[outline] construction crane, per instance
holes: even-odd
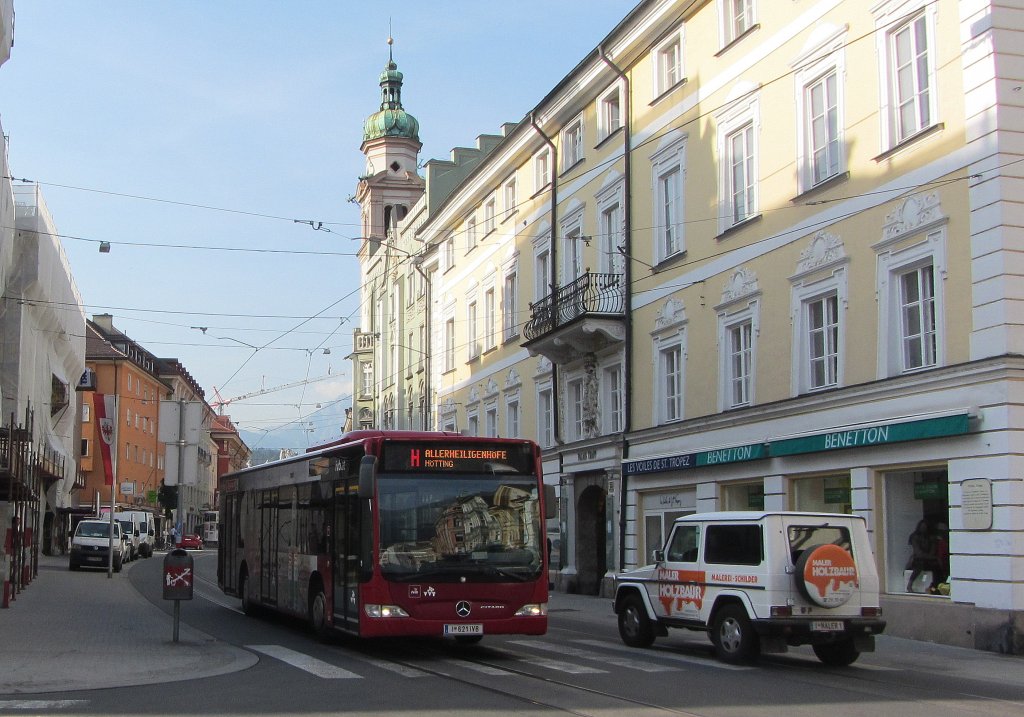
[[[220,415],[224,415],[225,411],[225,407],[234,402],[267,394],[290,388],[306,385],[328,379],[333,378],[337,378],[338,374],[329,374],[320,377],[293,382],[273,387],[263,389],[225,399],[221,395],[218,389],[214,386],[212,390],[216,400],[210,402],[210,406],[217,411]]]

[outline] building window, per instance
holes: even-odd
[[[728,406],[732,408],[750,405],[752,401],[753,334],[752,320],[748,319],[739,323],[727,327],[727,373],[726,378],[727,384]]]
[[[80,448],[81,453],[81,457],[85,458],[90,456],[89,449],[90,451],[90,441],[87,439],[81,439]]]
[[[517,192],[517,183],[515,177],[511,177],[504,185],[504,207],[506,218],[509,217],[516,212],[518,207]]]
[[[477,358],[480,354],[481,350],[478,335],[478,312],[477,301],[470,301],[467,307],[467,338],[468,358],[471,360]]]
[[[659,396],[659,423],[664,423],[680,420],[683,415],[683,360],[682,345],[677,343],[660,348],[658,352],[658,390],[656,395]]]
[[[534,297],[535,301],[539,301],[545,298],[551,290],[550,284],[551,280],[550,271],[550,251],[546,246],[537,251],[535,258],[535,286]]]
[[[562,131],[562,171],[565,171],[584,159],[583,142],[583,124],[582,115],[568,124]]]
[[[887,47],[889,100],[891,104],[890,115],[890,127],[893,146],[934,124],[934,91],[933,64],[928,17],[923,12],[888,33]]]
[[[518,327],[516,319],[516,313],[518,284],[517,273],[513,271],[506,274],[504,281],[504,288],[502,298],[502,316],[504,340],[508,341],[518,337]]]
[[[507,435],[514,438],[519,436],[520,427],[519,412],[519,400],[509,400],[506,405],[506,417]]]
[[[674,168],[658,177],[657,199],[659,214],[657,231],[659,238],[659,256],[664,257],[672,256],[681,251],[682,241],[681,208],[682,201],[681,190],[681,173],[678,168]]]
[[[373,366],[371,362],[361,362],[361,378],[360,395],[364,398],[368,398],[374,396],[374,383]]]
[[[537,439],[541,446],[547,448],[553,446],[554,442],[553,417],[553,396],[550,384],[538,388],[538,402],[537,406],[538,414],[538,435]]]
[[[585,430],[585,392],[584,381],[581,379],[576,379],[569,382],[568,387],[568,393],[570,409],[570,419],[572,422],[572,431],[571,433],[573,440],[579,440],[586,437]]]
[[[479,419],[478,415],[475,411],[468,414],[467,423],[467,428],[469,436],[479,436]]]
[[[601,96],[598,101],[598,140],[601,141],[622,127],[622,90],[620,85],[616,84]]]
[[[495,227],[496,201],[496,197],[492,196],[484,203],[484,231],[485,235],[494,231]]]
[[[808,352],[808,367],[809,389],[827,388],[838,384],[839,364],[839,330],[838,297],[835,293],[811,300],[805,303]]]
[[[739,85],[732,92],[742,92],[743,99],[732,104],[717,117],[717,146],[721,157],[720,190],[721,205],[719,229],[721,233],[755,216],[758,210],[757,191],[757,129],[759,125],[759,102],[753,85]]]
[[[754,166],[754,129],[752,124],[747,124],[726,137],[726,165],[728,173],[727,184],[730,223],[735,225],[751,217],[756,211],[755,177]]]
[[[91,405],[88,401],[82,402],[82,421],[87,423],[91,421]]]
[[[723,45],[727,45],[739,38],[753,27],[755,23],[754,14],[754,0],[720,0],[720,5],[722,17]]]
[[[603,434],[613,434],[621,432],[623,428],[624,398],[622,369],[621,365],[616,365],[605,368],[602,373],[602,405],[604,409],[603,418]]]
[[[534,161],[535,191],[539,191],[550,184],[551,180],[551,157],[550,150],[544,149],[535,156]]]
[[[811,187],[839,174],[842,164],[842,147],[840,135],[837,74],[834,70],[814,81],[805,88],[806,134],[806,150],[808,183]]]
[[[453,235],[449,235],[444,241],[442,247],[442,255],[443,271],[447,271],[455,266],[455,244]]]
[[[478,239],[477,234],[477,222],[475,217],[471,217],[467,220],[465,229],[466,235],[466,246],[467,252],[476,247]]]
[[[454,318],[449,318],[445,321],[444,328],[444,343],[445,347],[444,362],[444,369],[446,372],[454,370],[455,366],[455,322]]]
[[[494,288],[489,288],[485,291],[484,298],[484,310],[485,314],[484,335],[484,349],[489,350],[495,348],[497,344],[497,324],[495,292]]]
[[[932,265],[929,264],[903,273],[899,277],[900,305],[900,328],[903,351],[903,370],[908,371],[936,365],[937,348],[934,273]]]
[[[655,256],[658,261],[662,261],[682,252],[685,248],[684,235],[684,212],[683,181],[685,170],[685,137],[680,135],[657,152],[652,157],[655,190],[654,213]]]
[[[683,30],[681,26],[677,31],[673,32],[654,49],[652,59],[652,64],[654,68],[654,98],[659,97],[684,80],[683,67]]]
[[[621,206],[617,203],[602,206],[600,211],[599,228],[601,236],[600,245],[602,249],[600,260],[601,269],[603,273],[620,274],[624,272],[624,258],[620,249],[623,249],[622,235],[623,227]]]
[[[584,244],[582,235],[581,226],[577,225],[565,232],[564,239],[564,254],[563,283],[567,285],[583,275],[583,254]]]
[[[486,409],[485,416],[485,424],[486,436],[491,437],[498,437],[498,414],[497,407],[491,406]]]

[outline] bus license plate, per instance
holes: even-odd
[[[463,624],[444,624],[444,635],[483,635],[483,625],[478,623],[472,624],[467,623]]]
[[[841,621],[812,621],[811,626],[811,631],[828,632],[840,632],[844,631],[844,623]]]

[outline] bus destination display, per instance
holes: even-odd
[[[469,444],[462,441],[455,445],[439,442],[385,443],[383,451],[383,470],[387,472],[521,473],[527,474],[533,472],[533,456],[529,446],[522,444]]]

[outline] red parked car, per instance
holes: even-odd
[[[190,549],[203,550],[203,543],[201,537],[197,534],[188,534],[181,537],[178,547],[184,549]]]

